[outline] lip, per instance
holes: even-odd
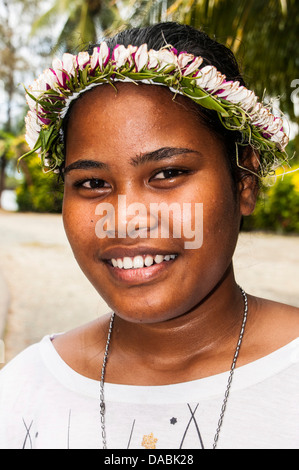
[[[166,255],[177,254],[177,252],[167,250],[163,250],[152,247],[140,246],[134,247],[111,247],[103,252],[100,258],[106,267],[113,279],[119,282],[134,285],[141,284],[156,280],[161,276],[167,274],[168,270],[172,267],[177,258],[167,261],[163,261],[158,264],[154,264],[148,267],[139,268],[123,269],[115,267],[108,263],[112,258],[120,258],[129,257],[149,255],[153,256],[157,255]]]

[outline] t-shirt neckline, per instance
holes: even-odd
[[[105,383],[105,400],[117,401],[127,403],[162,403],[174,403],[185,402],[188,395],[188,401],[206,399],[210,399],[224,394],[229,376],[229,371],[222,373],[203,378],[177,384],[145,386]],[[235,369],[231,390],[231,393],[254,385],[276,374],[299,361],[299,337],[288,344],[261,358]],[[44,364],[53,377],[64,387],[71,390],[75,393],[99,399],[99,381],[83,376],[71,368],[61,357],[56,350],[51,340],[53,336],[47,335],[40,342],[39,349]],[[99,367],[99,375],[102,368]]]

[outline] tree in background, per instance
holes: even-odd
[[[112,25],[120,25],[123,21],[117,4],[122,2],[107,0],[54,0],[51,7],[39,18],[33,23],[31,34],[39,34],[50,27],[56,31],[56,37],[53,37],[53,44],[52,53],[56,53],[58,50],[62,51],[66,50],[74,53],[83,48],[89,43],[97,40],[100,33],[106,30]]]
[[[0,181],[0,209],[1,207],[1,194],[6,186],[5,180],[7,171],[7,167],[9,163],[14,157],[13,145],[14,135],[8,132],[0,130],[0,160],[1,164]]]
[[[5,186],[5,175],[9,157],[10,155],[10,145],[12,129],[12,119],[11,115],[12,109],[13,97],[15,93],[15,72],[22,67],[22,59],[18,54],[13,39],[13,29],[10,23],[10,14],[8,0],[3,0],[0,21],[0,74],[2,85],[2,91],[5,95],[6,111],[2,106],[3,131],[0,135],[0,208],[1,206],[1,195]]]
[[[0,0],[0,67],[1,99],[2,103],[1,110],[0,137],[0,208],[1,206],[1,195],[5,187],[7,168],[16,166],[16,160],[15,145],[17,136],[21,131],[19,124],[20,116],[24,114],[24,93],[23,88],[20,83],[30,69],[32,65],[29,58],[24,53],[24,46],[26,42],[25,26],[25,20],[22,24],[22,28],[18,28],[18,17],[22,17],[22,20],[31,15],[36,7],[38,0],[24,0],[21,2],[17,0]]]

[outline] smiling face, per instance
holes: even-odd
[[[188,109],[186,98],[178,97],[174,102],[172,93],[166,88],[158,86],[117,84],[118,93],[109,85],[100,86],[81,96],[72,109],[67,134],[65,188],[63,211],[64,226],[76,259],[84,273],[111,308],[124,319],[135,322],[158,322],[177,317],[197,307],[222,280],[232,275],[231,262],[238,234],[241,214],[246,212],[245,204],[232,191],[232,181],[222,144]],[[190,240],[190,233],[199,230],[202,236],[202,245],[186,245]],[[161,214],[150,209],[162,203],[170,210],[165,220]],[[169,224],[169,236],[160,237],[166,219]],[[181,238],[173,234],[174,225],[181,233]],[[202,218],[200,208],[203,208],[203,225],[197,221]],[[128,206],[137,210],[128,211]]]

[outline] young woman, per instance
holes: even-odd
[[[235,280],[232,260],[242,219],[254,210],[259,180],[283,157],[287,139],[278,120],[245,87],[235,60],[230,51],[193,28],[172,23],[165,23],[142,29],[128,30],[77,57],[66,55],[42,76],[28,92],[27,138],[33,151],[40,151],[43,166],[61,172],[65,183],[63,214],[64,226],[75,257],[84,273],[114,312],[75,330],[45,338],[22,353],[2,370],[0,376],[0,441],[3,448],[151,448],[155,449],[214,448],[299,448],[299,369],[299,309],[246,294]]]

